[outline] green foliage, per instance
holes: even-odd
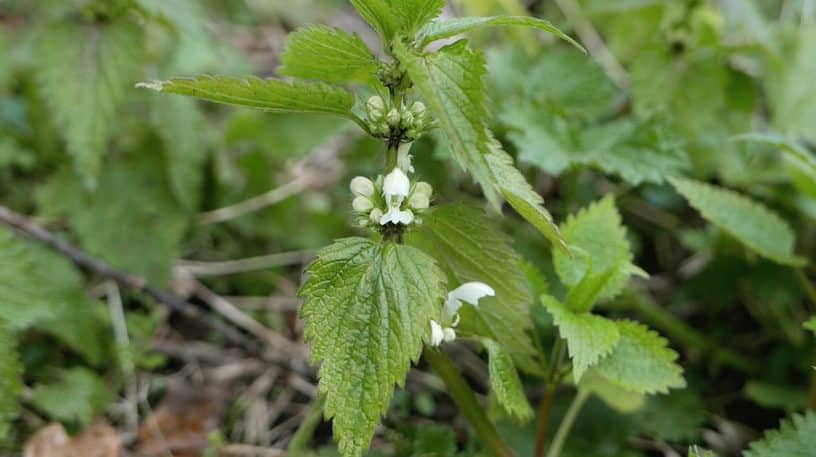
[[[340,29],[317,25],[299,29],[288,35],[285,49],[281,57],[282,66],[279,70],[282,75],[306,79],[311,79],[334,83],[358,82],[367,83],[373,79],[378,68],[377,61],[363,41],[355,34],[350,34]]]
[[[423,216],[423,223],[417,231],[409,234],[407,241],[433,256],[447,275],[449,288],[453,289],[466,282],[477,281],[491,285],[497,296],[481,298],[478,308],[472,309],[479,319],[471,320],[466,317],[462,320],[462,328],[497,341],[524,370],[536,370],[537,366],[535,359],[536,351],[530,337],[532,326],[528,310],[532,299],[523,273],[520,266],[521,258],[510,246],[510,241],[481,210],[466,205],[441,205]]]
[[[394,15],[388,0],[349,0],[360,16],[382,37],[384,42],[390,42],[394,35],[397,29],[397,20]],[[411,1],[410,3],[414,4],[417,2]]]
[[[3,392],[0,396],[0,450],[3,450],[11,431],[11,423],[17,416],[19,406],[17,397],[22,389],[21,376],[22,369],[17,356],[15,340],[10,330],[5,323],[0,322],[0,392]]]
[[[422,29],[419,34],[420,47],[423,47],[435,41],[444,39],[484,27],[509,26],[520,26],[538,29],[554,35],[568,42],[582,51],[583,47],[546,20],[527,16],[497,16],[495,17],[470,17],[432,22]]]
[[[262,79],[254,77],[240,78],[224,76],[200,76],[193,78],[178,78],[166,81],[156,81],[138,84],[141,87],[167,93],[184,95],[218,103],[245,106],[272,112],[325,113],[348,117],[354,104],[353,94],[341,88],[320,83],[290,82],[273,79]]]
[[[671,388],[681,388],[686,386],[682,373],[682,368],[675,363],[678,354],[667,347],[667,340],[641,324],[630,321],[617,321],[616,325],[620,334],[620,338],[613,351],[599,362],[595,368],[599,374],[620,387],[636,392],[651,394],[656,393],[666,393]]]
[[[533,411],[528,402],[520,379],[510,356],[497,342],[486,338],[481,340],[489,355],[489,370],[491,391],[505,411],[520,421],[525,422],[533,418]]]
[[[560,336],[566,340],[570,357],[573,363],[573,374],[575,381],[579,382],[588,368],[595,365],[615,348],[621,337],[618,327],[614,322],[600,316],[593,315],[588,312],[574,312],[570,310],[553,297],[544,295],[541,299],[544,305],[553,317],[554,323],[558,327]]]
[[[113,130],[111,120],[116,116],[126,90],[130,85],[143,58],[143,31],[135,22],[123,17],[105,24],[84,24],[67,21],[47,27],[38,41],[37,54],[38,79],[43,96],[66,140],[68,152],[72,155],[75,169],[90,188],[95,184]]]
[[[793,231],[783,219],[765,207],[735,192],[692,180],[676,178],[670,179],[674,186],[705,219],[736,238],[747,247],[761,256],[783,264],[800,265],[804,263],[804,259],[797,257],[794,253],[795,236]]]
[[[53,419],[86,426],[90,424],[112,398],[113,394],[106,382],[93,372],[84,368],[78,367],[60,372],[58,381],[48,384],[40,384],[34,388],[32,399],[34,405],[40,410]]]
[[[774,457],[778,456],[805,457],[811,455],[816,446],[816,416],[811,411],[801,415],[795,414],[789,419],[782,421],[778,430],[773,430],[766,432],[763,438],[750,444],[750,449],[742,454],[746,457]]]
[[[599,299],[609,299],[619,294],[625,286],[631,273],[637,269],[632,264],[633,257],[620,216],[612,196],[608,196],[568,218],[561,228],[563,236],[569,245],[578,248],[575,255],[571,256],[559,251],[554,252],[553,257],[556,272],[563,283],[569,286],[576,286],[585,278],[599,277],[601,291],[596,293]]]
[[[644,394],[635,392],[622,388],[599,375],[591,369],[580,379],[579,388],[588,391],[597,396],[608,405],[617,411],[623,414],[630,414],[642,408],[646,402],[646,398]]]
[[[411,362],[418,359],[422,346],[430,331],[429,321],[437,316],[444,296],[444,274],[430,257],[415,248],[386,242],[380,243],[360,238],[341,239],[319,252],[317,258],[307,271],[309,277],[299,293],[306,299],[301,312],[306,322],[305,334],[311,345],[313,360],[321,361],[319,390],[326,396],[325,415],[333,419],[335,435],[339,440],[341,454],[351,456],[360,455],[367,449],[375,427],[386,410],[395,384],[402,385]]]

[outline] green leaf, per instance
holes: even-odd
[[[797,266],[805,264],[806,260],[796,256],[793,251],[795,240],[794,232],[784,220],[766,207],[730,190],[720,188],[701,182],[680,178],[670,178],[671,182],[674,186],[704,218],[719,228],[733,236],[751,250],[764,257],[782,264]]]
[[[813,332],[815,336],[816,334],[816,316],[811,316],[803,325],[804,328]]]
[[[633,258],[624,227],[612,196],[608,196],[584,209],[576,215],[571,215],[562,226],[562,235],[569,245],[578,248],[588,256],[581,255],[569,256],[559,251],[554,252],[553,258],[556,271],[563,284],[572,287],[577,286],[590,270],[610,275],[601,291],[596,296],[600,299],[611,299],[623,290],[634,267],[631,263]]]
[[[766,80],[771,111],[771,120],[776,129],[788,134],[806,138],[812,141],[816,141],[816,135],[812,127],[816,122],[816,91],[811,80],[812,75],[816,73],[816,27],[803,25],[801,32],[793,35],[798,41],[786,55],[772,61],[769,66],[768,76]]]
[[[605,356],[611,353],[616,346],[620,338],[619,330],[615,323],[603,317],[594,315],[588,312],[579,313],[571,311],[553,297],[545,295],[540,298],[548,311],[552,316],[561,336],[567,341],[568,352],[573,363],[573,373],[576,383],[580,381],[587,369],[595,365]]]
[[[789,412],[803,409],[807,407],[808,401],[808,397],[807,392],[793,386],[774,384],[756,380],[749,380],[745,385],[743,389],[745,396],[755,403],[766,408],[773,409],[781,409]]]
[[[146,278],[149,282],[162,286],[169,282],[173,265],[180,255],[181,243],[187,224],[186,215],[174,200],[160,162],[146,153],[132,160],[124,160],[107,168],[101,176],[96,191],[90,194],[83,191],[69,173],[57,173],[48,184],[40,189],[38,196],[39,203],[44,215],[54,218],[65,217],[84,250],[108,262],[114,267]]]
[[[383,39],[383,41],[387,43],[391,41],[397,28],[397,19],[394,15],[391,6],[387,0],[349,0],[360,15]]]
[[[533,411],[526,397],[522,384],[510,355],[504,350],[500,344],[490,339],[485,338],[481,341],[488,351],[489,359],[488,365],[491,391],[495,394],[496,398],[506,412],[522,422],[528,422],[533,416]]]
[[[688,457],[716,457],[716,454],[709,450],[700,449],[699,447],[695,446],[690,446],[688,452]]]
[[[529,306],[532,300],[521,265],[521,258],[511,247],[511,242],[481,210],[465,205],[444,205],[434,208],[423,216],[423,223],[414,231],[409,233],[406,239],[409,244],[416,246],[435,258],[447,275],[450,288],[454,288],[466,282],[479,281],[490,285],[496,292],[496,297],[484,297],[473,310],[481,319],[481,325],[471,328],[473,323],[463,314],[462,329],[470,330],[499,342],[522,369],[531,370],[538,366],[534,359],[536,350],[529,336],[533,326],[529,313]]]
[[[430,21],[434,19],[440,15],[446,3],[444,0],[391,0],[391,7],[393,12],[399,23],[400,31],[406,36],[412,37],[416,32]]]
[[[176,97],[163,97],[156,95],[151,101],[151,121],[164,144],[164,156],[170,187],[177,201],[187,210],[195,210],[199,202],[204,175],[204,168],[207,157],[207,136],[208,124],[206,119],[192,100]]]
[[[395,383],[402,385],[411,362],[417,360],[430,331],[429,321],[439,314],[444,295],[444,274],[432,259],[416,248],[387,242],[379,243],[361,238],[349,238],[340,240],[320,251],[307,272],[309,277],[299,293],[305,298],[301,313],[306,322],[305,334],[310,343],[314,362],[321,362],[319,391],[326,396],[325,416],[332,418],[341,453],[345,456],[359,456],[368,447],[376,425],[387,409]]]
[[[608,380],[625,389],[645,394],[666,393],[671,388],[681,388],[686,386],[681,367],[675,363],[678,354],[667,347],[667,340],[645,326],[632,321],[617,321],[616,325],[620,334],[620,338],[613,351],[595,366],[596,371]]]
[[[597,396],[605,403],[619,412],[625,414],[631,413],[642,408],[646,402],[645,395],[624,389],[610,382],[598,374],[590,368],[580,380],[579,389],[586,390]]]
[[[502,26],[518,26],[535,28],[554,35],[568,42],[580,50],[585,51],[583,47],[548,21],[542,19],[526,16],[494,16],[492,17],[469,17],[433,22],[425,26],[419,33],[420,46],[424,47],[435,41],[452,37],[478,28]]]
[[[321,83],[301,82],[290,82],[274,79],[263,79],[251,76],[244,78],[225,76],[199,76],[191,78],[176,78],[166,81],[155,81],[137,84],[137,87],[147,88],[161,92],[190,96],[213,102],[233,105],[250,107],[272,112],[294,112],[330,114],[349,117],[355,101],[354,95],[342,88]]]
[[[114,393],[110,389],[107,383],[95,373],[83,367],[77,367],[61,372],[59,381],[51,384],[39,384],[33,389],[32,402],[39,409],[55,420],[77,423],[82,426],[89,425],[113,397]]]
[[[143,35],[141,29],[136,23],[123,19],[101,24],[84,24],[66,21],[46,27],[36,46],[37,77],[44,97],[54,117],[66,140],[68,153],[72,156],[75,169],[89,188],[94,185],[113,130],[112,126],[123,97],[143,59]]]
[[[22,368],[18,360],[15,340],[11,331],[4,322],[0,321],[0,392],[3,392],[0,396],[0,450],[3,450],[3,444],[7,443],[11,430],[11,423],[17,416],[19,407],[18,396],[22,389]]]
[[[808,457],[813,455],[813,451],[816,447],[816,415],[811,410],[802,415],[794,414],[791,418],[782,421],[778,430],[767,431],[762,439],[750,444],[750,449],[743,453],[744,457]]]
[[[756,132],[747,134],[738,135],[732,139],[739,141],[749,141],[762,143],[774,146],[780,149],[794,184],[802,191],[816,199],[816,157],[808,151],[805,147],[794,140],[788,138],[781,134]]]
[[[569,290],[565,302],[565,306],[569,309],[576,312],[583,312],[590,311],[595,303],[611,281],[618,273],[617,269],[611,268],[596,275],[591,267],[587,269],[583,279],[576,285]]]
[[[502,196],[527,220],[556,245],[562,248],[566,248],[550,215],[543,206],[543,199],[532,188],[512,163],[512,158],[504,151],[486,127],[487,112],[485,105],[484,82],[485,66],[483,57],[470,49],[465,41],[460,41],[431,54],[416,55],[399,42],[394,42],[394,51],[425,100],[451,145],[454,157],[479,183],[488,201],[498,210]]]
[[[366,45],[356,34],[351,34],[341,29],[318,25],[313,25],[300,28],[288,35],[284,50],[280,57],[281,61],[280,74],[298,78],[317,80],[333,83],[342,83],[355,82],[366,83],[376,76],[378,62]]]

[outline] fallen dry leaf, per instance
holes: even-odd
[[[72,438],[68,435],[61,424],[52,424],[38,431],[28,442],[25,447],[24,457],[118,457],[120,448],[120,441],[116,430],[106,424],[100,423],[86,429],[83,433]]]

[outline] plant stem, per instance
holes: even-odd
[[[563,360],[564,352],[564,341],[556,334],[556,339],[550,359],[547,378],[545,382],[543,395],[539,410],[535,444],[535,457],[543,457],[548,429],[550,412],[554,399],[555,393],[560,383],[560,366]]]
[[[796,274],[798,279],[801,284],[803,290],[808,297],[810,301],[812,306],[816,309],[816,286],[813,285],[808,278],[804,268],[796,268]]]
[[[511,457],[515,454],[508,445],[498,433],[494,426],[486,416],[483,408],[478,402],[472,390],[447,355],[438,350],[426,347],[423,353],[424,358],[443,381],[449,394],[457,405],[460,411],[474,429],[485,451],[495,457]]]
[[[569,407],[556,433],[549,451],[546,457],[559,457],[567,437],[582,407],[589,396],[589,392],[584,390],[579,390]]]
[[[292,457],[298,457],[305,455],[308,445],[312,438],[317,427],[321,423],[323,416],[323,411],[325,403],[325,396],[319,396],[312,404],[304,420],[293,436],[287,449],[287,454]]]

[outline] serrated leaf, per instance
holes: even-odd
[[[579,248],[591,261],[582,255],[569,256],[559,251],[554,252],[553,259],[557,275],[566,286],[576,287],[591,267],[593,274],[612,271],[602,291],[596,296],[600,299],[610,299],[620,293],[624,288],[633,269],[631,262],[633,258],[623,225],[612,196],[608,196],[592,204],[575,215],[571,215],[561,227],[562,235],[569,245]]]
[[[350,2],[361,16],[383,39],[386,43],[391,41],[397,28],[397,18],[395,18],[388,0],[350,0]]]
[[[560,336],[566,340],[569,354],[573,364],[574,381],[579,382],[588,368],[594,366],[605,356],[611,353],[618,343],[620,336],[619,330],[615,323],[603,317],[594,315],[588,312],[577,313],[569,310],[554,297],[546,295],[540,297],[543,304],[552,316],[555,324],[559,330]]]
[[[113,120],[125,93],[142,61],[144,48],[141,28],[135,23],[123,18],[102,24],[84,24],[67,21],[45,28],[36,48],[37,76],[44,97],[54,116],[66,140],[68,152],[72,156],[77,173],[83,177],[87,186],[92,187],[99,172],[108,141],[111,137]]]
[[[325,415],[333,420],[335,436],[339,438],[339,449],[344,456],[359,456],[367,449],[376,426],[387,409],[395,384],[402,385],[411,362],[417,360],[430,331],[429,321],[439,314],[444,295],[444,274],[432,259],[414,247],[385,242],[380,243],[361,238],[340,239],[319,252],[317,258],[307,271],[309,277],[299,292],[305,299],[301,313],[306,322],[305,335],[311,346],[313,361],[321,362],[319,391],[326,396]]]
[[[767,431],[762,439],[750,444],[750,449],[743,453],[744,457],[811,457],[816,446],[816,415],[811,410],[802,415],[794,414],[791,418],[782,421],[778,430]]]
[[[205,133],[208,128],[207,120],[199,110],[193,100],[176,97],[163,97],[156,95],[151,101],[151,121],[164,144],[164,157],[170,186],[177,201],[187,210],[194,210],[198,205],[204,174],[204,167],[207,157],[207,137]]]
[[[263,79],[251,76],[244,78],[225,76],[198,76],[191,78],[176,78],[169,80],[140,83],[136,86],[161,92],[189,96],[213,102],[234,105],[250,107],[271,112],[293,112],[330,114],[348,117],[355,102],[354,94],[342,88],[321,83],[301,82],[290,82],[274,79]]]
[[[648,394],[665,393],[672,388],[681,388],[686,386],[681,367],[675,363],[678,354],[667,347],[667,340],[645,326],[632,321],[616,321],[620,335],[620,339],[610,354],[602,359],[595,367],[596,371],[607,379],[623,388],[636,392]]]
[[[770,120],[776,128],[788,134],[804,137],[816,142],[816,135],[812,127],[816,121],[816,90],[811,81],[811,77],[816,71],[816,28],[812,24],[808,26],[803,26],[800,33],[792,35],[798,40],[788,54],[770,62],[766,84],[768,89],[771,112]]]
[[[480,316],[486,329],[481,334],[499,342],[513,357],[521,369],[532,370],[537,364],[534,360],[536,351],[529,334],[533,326],[529,316],[529,306],[532,300],[523,272],[520,267],[521,257],[511,248],[510,241],[480,209],[462,205],[444,205],[434,208],[423,216],[423,224],[407,235],[407,242],[418,247],[435,258],[449,278],[448,283],[452,289],[466,282],[479,281],[490,285],[496,292],[496,297],[484,297],[473,311]],[[462,320],[462,328],[479,333],[480,326],[472,327],[466,315]]]
[[[585,312],[590,311],[597,300],[607,287],[610,282],[619,273],[615,267],[596,274],[591,267],[587,269],[583,278],[580,282],[570,289],[565,300],[565,306],[569,309],[576,312]]]
[[[360,37],[340,29],[321,25],[312,25],[298,29],[287,36],[285,47],[281,57],[280,75],[336,83],[347,83],[352,82],[367,83],[375,77],[378,67],[378,62]]]
[[[481,340],[488,352],[489,359],[488,366],[491,391],[495,394],[495,397],[506,412],[521,422],[528,422],[533,417],[533,411],[527,399],[520,379],[510,356],[499,343],[487,338]]]
[[[418,30],[440,15],[446,3],[444,0],[392,0],[391,5],[393,12],[399,23],[400,31],[406,36],[412,37]]]
[[[161,162],[146,154],[131,160],[124,160],[106,169],[100,177],[98,188],[92,193],[85,193],[70,175],[65,173],[57,173],[48,184],[41,188],[37,197],[43,213],[50,217],[66,218],[72,231],[84,249],[108,262],[114,267],[146,278],[149,282],[162,286],[169,282],[173,265],[180,255],[181,243],[187,224],[185,213],[174,200],[163,171]]]
[[[733,236],[751,250],[764,257],[782,264],[796,266],[805,264],[806,260],[796,256],[794,252],[795,235],[789,225],[775,213],[758,203],[733,191],[717,187],[701,182],[680,178],[670,178],[671,182],[680,194],[688,200],[691,206],[698,210],[706,220]]]
[[[83,367],[77,367],[61,372],[60,378],[57,382],[49,384],[38,384],[32,391],[32,402],[39,409],[55,420],[77,423],[82,426],[89,425],[96,416],[113,397],[113,393],[106,382],[95,373]]]
[[[544,31],[564,40],[581,50],[585,51],[583,47],[548,21],[538,18],[526,16],[494,16],[492,17],[469,17],[433,22],[425,26],[419,33],[420,46],[424,47],[435,41],[452,37],[478,28],[504,26],[516,26],[529,27]]]
[[[622,388],[610,382],[598,374],[590,368],[580,380],[579,389],[586,390],[597,396],[605,403],[619,412],[625,414],[631,413],[642,408],[645,403],[646,398],[643,394],[630,391]]]
[[[15,340],[11,331],[4,321],[0,320],[0,393],[0,438],[0,451],[4,450],[3,446],[7,441],[11,429],[10,425],[17,416],[19,407],[18,396],[22,389],[22,368],[18,360]]]
[[[502,196],[527,220],[540,231],[555,245],[566,248],[550,215],[543,206],[543,201],[512,163],[512,159],[494,138],[486,126],[487,113],[485,105],[484,82],[485,66],[483,57],[470,49],[465,41],[460,41],[431,54],[417,55],[410,51],[398,40],[394,45],[394,51],[406,69],[410,78],[422,95],[451,145],[454,157],[479,183],[488,201],[498,210]]]

